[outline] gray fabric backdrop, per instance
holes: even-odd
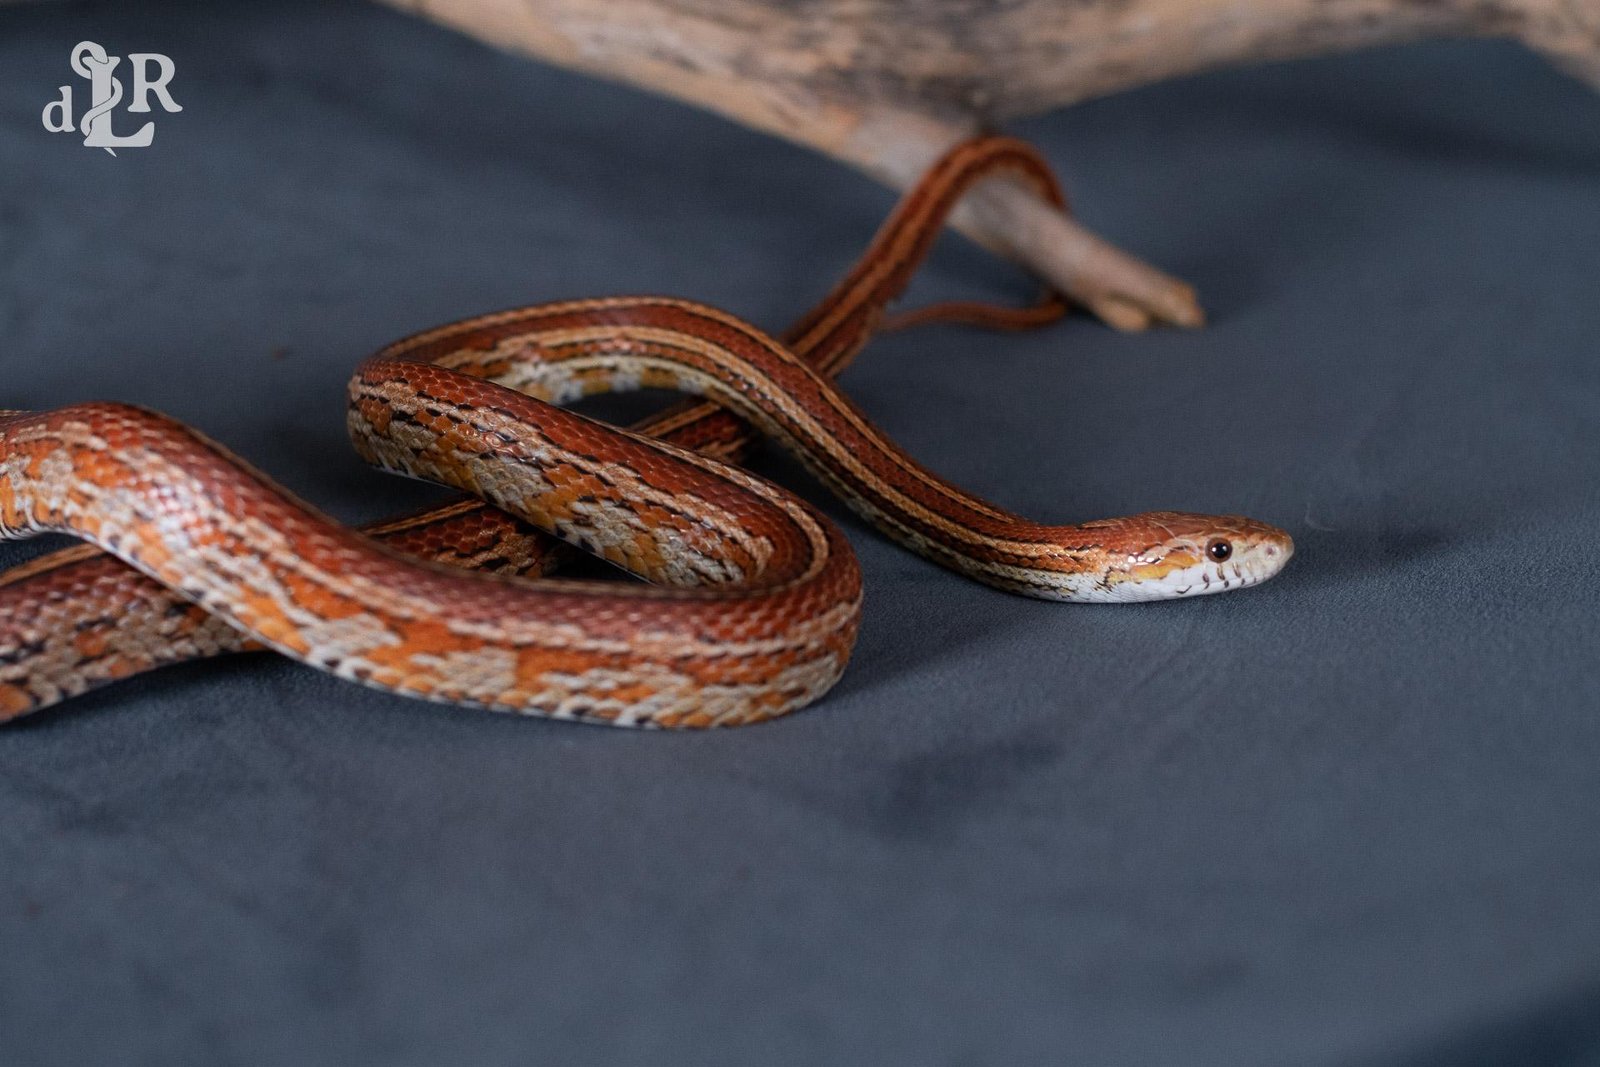
[[[887,544],[829,501],[862,556],[869,594],[856,663],[828,700],[777,725],[705,736],[651,735],[531,721],[390,699],[265,656],[180,668],[115,687],[0,734],[0,1061],[10,1063],[725,1062],[1336,1064],[1600,1063],[1600,675],[1595,608],[1600,490],[1600,99],[1509,44],[1444,44],[1210,76],[1125,95],[1029,123],[1093,226],[1198,285],[1216,321],[1205,332],[1119,336],[1082,317],[1028,337],[936,329],[877,343],[845,380],[850,393],[931,467],[1030,515],[1064,521],[1161,507],[1246,512],[1290,528],[1300,554],[1277,582],[1244,594],[1150,607],[1096,608],[1032,603],[962,581]],[[653,291],[695,296],[777,329],[827,289],[892,203],[887,192],[829,162],[682,107],[516,60],[388,10],[339,4],[23,6],[0,13],[0,407],[114,398],[156,406],[205,429],[343,519],[377,518],[440,494],[366,471],[343,442],[342,382],[363,353],[406,332],[482,310],[561,297]],[[110,157],[38,122],[81,39],[174,56],[181,115],[159,115],[155,146]],[[1027,296],[1027,279],[952,239],[917,295]],[[822,500],[789,462],[767,453],[758,468]]]

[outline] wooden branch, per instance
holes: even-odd
[[[1600,89],[1600,0],[805,0],[386,0],[507,48],[524,51],[561,65],[674,96],[844,160],[897,187],[905,187],[947,146],[984,126],[1174,76],[1236,63],[1300,56],[1436,36],[1517,37]],[[1194,326],[1204,319],[1191,288],[1116,249],[1020,188],[996,184],[976,191],[956,224],[983,243],[1023,262],[1120,328],[1138,329],[1154,321]]]

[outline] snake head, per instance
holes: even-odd
[[[1279,528],[1241,516],[1217,516],[1177,512],[1156,512],[1084,525],[1101,531],[1108,562],[1094,599],[1129,601],[1173,599],[1245,588],[1266,581],[1282,570],[1294,553],[1293,538]]]

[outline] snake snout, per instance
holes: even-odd
[[[1274,577],[1285,567],[1294,554],[1294,543],[1292,537],[1281,529],[1247,519],[1246,525],[1234,536],[1238,546],[1230,565],[1225,563],[1218,568],[1221,572],[1233,571],[1236,578],[1244,585],[1255,585]]]

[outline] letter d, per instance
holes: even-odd
[[[72,111],[72,90],[70,86],[60,86],[60,98],[47,104],[43,110],[42,117],[44,128],[50,132],[70,132],[74,130]],[[58,110],[59,117],[58,121],[52,122],[52,112]]]

